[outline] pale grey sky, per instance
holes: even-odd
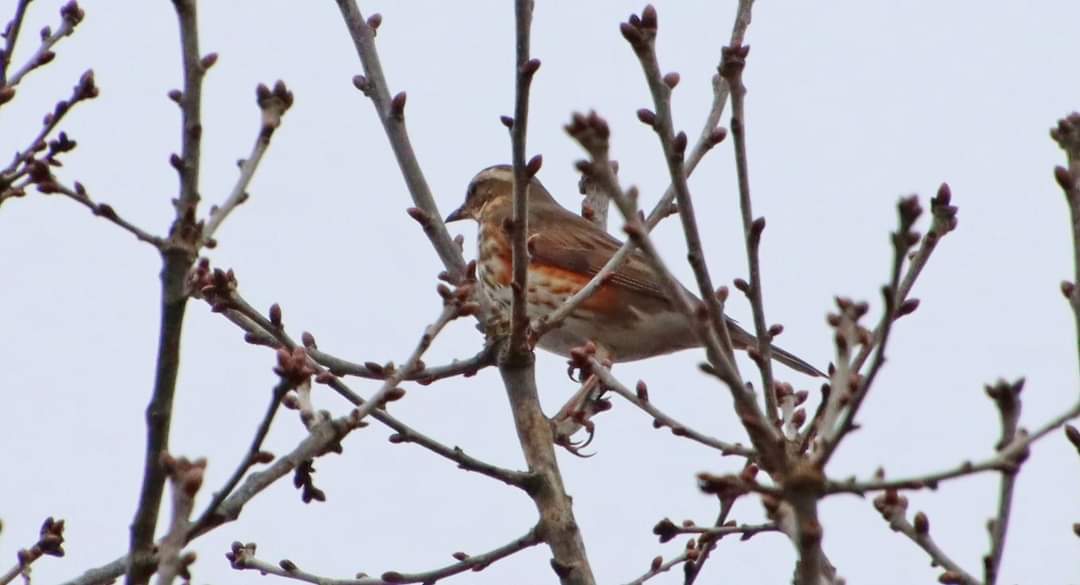
[[[767,314],[786,326],[781,345],[823,366],[831,357],[831,334],[823,319],[837,294],[866,299],[879,309],[897,197],[915,192],[927,199],[943,180],[951,183],[960,227],[944,241],[914,292],[922,306],[898,324],[888,363],[859,418],[864,427],[844,444],[829,470],[834,476],[867,475],[883,463],[892,476],[908,475],[990,456],[999,422],[982,384],[1026,375],[1023,425],[1034,428],[1075,401],[1078,386],[1075,330],[1057,285],[1072,269],[1066,205],[1050,171],[1064,159],[1046,132],[1058,118],[1080,107],[1080,79],[1074,73],[1080,3],[1064,0],[1033,3],[839,0],[832,2],[759,2],[749,34],[748,126],[755,211],[769,220],[762,247]],[[296,97],[250,189],[252,197],[221,229],[213,264],[236,269],[243,294],[261,308],[280,302],[290,331],[312,330],[324,350],[360,361],[401,361],[440,308],[433,290],[439,262],[405,208],[411,205],[372,106],[349,82],[361,69],[334,2],[235,0],[200,3],[201,48],[221,55],[205,84],[202,196],[207,205],[224,199],[257,130],[254,84],[284,78]],[[41,560],[33,569],[38,584],[72,577],[125,552],[141,474],[145,406],[151,384],[158,323],[158,255],[69,200],[33,195],[0,207],[0,273],[3,281],[0,435],[0,567],[31,542],[45,515],[67,519],[67,558]],[[429,569],[450,562],[453,551],[482,552],[524,533],[536,519],[532,502],[514,490],[465,472],[417,447],[388,445],[387,430],[376,425],[347,437],[344,455],[317,460],[315,481],[329,496],[325,504],[304,505],[286,480],[248,505],[241,519],[197,541],[196,583],[265,583],[275,578],[230,569],[223,556],[233,540],[257,541],[262,559],[289,558],[306,570],[333,577]],[[82,69],[93,67],[102,96],[73,112],[62,126],[80,143],[60,171],[139,225],[161,234],[169,223],[177,184],[167,156],[179,147],[178,111],[165,94],[180,83],[178,40],[171,2],[86,2],[86,22],[58,47],[57,63],[28,77],[0,118],[6,151],[23,147],[53,100],[66,95]],[[377,40],[392,91],[408,91],[407,121],[417,153],[442,211],[456,207],[476,170],[509,159],[509,139],[497,116],[512,113],[513,14],[508,2],[360,2],[362,11],[385,15]],[[594,108],[608,119],[623,181],[640,187],[647,207],[668,183],[655,138],[634,116],[649,101],[638,65],[617,26],[640,2],[538,1],[535,13],[532,54],[544,62],[534,86],[528,151],[545,155],[541,179],[568,208],[579,204],[572,162],[583,155],[561,129],[571,112]],[[650,529],[661,517],[711,522],[715,505],[695,487],[695,472],[734,470],[739,462],[653,429],[647,416],[620,400],[601,418],[592,459],[559,459],[599,582],[620,584],[642,574],[653,556],[680,553],[684,539],[660,546]],[[272,352],[244,344],[240,331],[198,301],[189,306],[172,436],[172,452],[211,460],[201,502],[224,481],[246,448],[274,381]],[[1080,520],[1080,459],[1058,432],[1037,445],[1019,480],[1001,583],[1080,583],[1072,523]],[[410,391],[391,411],[442,441],[508,467],[523,466],[499,376],[493,371]],[[838,496],[824,504],[825,550],[849,583],[931,583],[937,576],[920,549],[889,530],[867,500]],[[736,2],[659,1],[661,64],[683,76],[674,101],[677,125],[695,137],[711,100],[710,83]],[[652,400],[675,416],[725,439],[746,441],[724,389],[696,371],[697,351],[617,367],[621,380],[647,379]],[[970,572],[979,572],[999,482],[989,474],[910,496],[912,510],[926,510],[937,541]],[[745,274],[730,144],[711,153],[691,182],[714,279],[726,283]],[[724,540],[710,562],[702,582],[788,583],[795,554],[786,538],[768,533],[745,543]],[[547,550],[539,546],[456,583],[551,583]],[[470,324],[458,322],[437,341],[426,361],[432,365],[474,353],[482,342]],[[544,407],[555,410],[574,389],[559,357],[538,356]],[[658,242],[683,282],[692,282],[676,221],[658,228]],[[277,420],[267,445],[282,454],[304,435],[294,415]],[[54,20],[59,0],[39,0],[32,5],[25,41]],[[748,497],[733,512],[740,522],[760,519],[760,504]],[[342,414],[348,405],[319,388],[316,405]],[[734,296],[729,313],[748,321],[750,307]],[[471,255],[475,228],[456,224],[450,231],[465,234]],[[352,380],[355,390],[372,393],[378,383]],[[656,583],[681,583],[681,571],[654,579]],[[785,370],[797,387],[817,386]],[[0,4],[5,21],[14,2]]]

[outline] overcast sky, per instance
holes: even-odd
[[[982,385],[1000,378],[1027,377],[1022,425],[1034,428],[1072,404],[1079,388],[1074,322],[1057,284],[1072,277],[1068,214],[1051,170],[1064,159],[1046,133],[1058,118],[1080,107],[1078,2],[1065,0],[1029,2],[839,0],[832,2],[760,2],[748,35],[748,133],[755,212],[769,220],[761,250],[768,319],[786,326],[780,344],[823,367],[832,357],[831,335],[823,317],[837,294],[868,300],[879,311],[878,289],[886,279],[897,197],[918,192],[926,200],[946,180],[960,209],[959,229],[944,240],[915,290],[921,308],[898,323],[888,362],[859,417],[863,428],[843,444],[828,472],[867,477],[880,465],[899,477],[991,456],[999,421]],[[224,200],[258,127],[254,85],[284,78],[296,97],[250,189],[252,197],[222,228],[212,262],[236,270],[242,293],[260,309],[279,301],[290,332],[312,331],[322,349],[359,361],[403,360],[440,307],[434,288],[440,265],[422,232],[403,211],[411,204],[373,108],[349,81],[362,70],[334,2],[237,0],[200,3],[201,49],[221,55],[205,82],[202,196],[206,205]],[[154,251],[69,200],[33,194],[0,207],[0,326],[5,338],[0,355],[0,508],[0,569],[33,540],[46,515],[67,519],[67,558],[42,560],[33,567],[38,584],[60,581],[125,553],[142,471],[145,404],[150,394],[158,327],[160,259]],[[289,558],[308,571],[334,577],[429,569],[448,563],[454,551],[483,552],[523,534],[536,520],[532,502],[517,491],[460,469],[418,447],[389,445],[385,428],[375,425],[347,437],[344,455],[320,458],[315,478],[329,501],[306,506],[286,479],[253,501],[238,520],[196,541],[196,583],[264,583],[276,578],[231,570],[223,556],[233,540],[257,541],[261,559]],[[0,109],[0,136],[7,153],[25,146],[54,100],[67,94],[82,70],[93,67],[102,97],[78,107],[62,125],[80,144],[58,172],[150,232],[165,233],[177,188],[168,156],[179,148],[179,113],[165,93],[181,84],[177,29],[171,2],[85,2],[86,22],[59,46],[55,64],[26,78],[14,104]],[[497,116],[513,112],[513,16],[510,2],[362,2],[361,10],[385,15],[377,41],[392,91],[408,91],[407,122],[421,164],[444,213],[457,206],[476,170],[509,159],[510,142]],[[528,149],[545,156],[540,178],[566,207],[579,206],[573,162],[583,154],[561,129],[572,112],[595,109],[609,120],[622,180],[640,187],[648,209],[668,183],[655,138],[634,116],[649,100],[638,64],[617,26],[640,2],[539,1],[533,27],[533,55],[544,63],[534,83]],[[615,410],[600,416],[592,459],[559,458],[598,581],[621,584],[643,573],[654,555],[678,555],[686,539],[659,545],[650,528],[662,517],[711,523],[716,505],[695,488],[694,473],[736,470],[741,462],[658,431],[631,405],[615,399]],[[275,382],[272,351],[244,344],[240,331],[200,302],[189,304],[171,442],[173,454],[210,458],[202,504],[241,459]],[[1077,583],[1080,575],[1072,523],[1080,520],[1080,459],[1059,432],[1038,443],[1018,482],[1001,583]],[[444,442],[506,467],[524,466],[497,371],[488,370],[471,379],[415,387],[391,411]],[[736,2],[659,1],[661,65],[682,75],[674,101],[676,124],[695,137],[711,100],[710,80],[730,30]],[[849,583],[926,583],[938,576],[920,549],[889,530],[869,502],[845,495],[824,503],[825,550]],[[692,351],[616,368],[625,382],[646,379],[653,401],[679,418],[723,439],[746,441],[725,389],[695,369],[703,353]],[[989,474],[910,496],[911,508],[928,512],[935,540],[970,572],[979,574],[999,482]],[[690,181],[715,282],[746,276],[730,146],[727,142],[708,157]],[[704,582],[788,583],[795,554],[785,537],[766,533],[747,543],[724,540],[707,566]],[[458,583],[552,583],[547,549],[538,546]],[[553,413],[575,389],[559,357],[540,353],[538,373],[544,406]],[[483,340],[464,320],[436,340],[427,364],[473,355]],[[692,283],[677,222],[668,220],[656,232],[662,250],[685,283]],[[36,0],[15,62],[22,62],[41,25],[56,25],[59,0]],[[277,420],[266,445],[278,455],[291,449],[305,432],[290,412]],[[732,513],[741,522],[761,520],[761,505],[748,497]],[[320,386],[315,404],[340,415],[349,405]],[[749,305],[733,296],[731,316],[749,322]],[[464,234],[472,256],[475,227],[456,223],[450,231]],[[817,390],[813,380],[782,371],[797,387]],[[379,383],[351,379],[352,388],[369,395]],[[681,570],[654,582],[680,583]],[[15,2],[0,4],[5,22]]]

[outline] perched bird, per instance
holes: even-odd
[[[686,317],[663,291],[641,251],[635,251],[598,291],[571,313],[561,326],[543,335],[537,342],[540,348],[568,357],[571,349],[592,341],[615,362],[632,361],[701,346]],[[528,237],[530,256],[527,285],[527,313],[531,320],[549,313],[589,282],[623,244],[592,222],[560,206],[538,179],[532,178],[528,190]],[[512,257],[510,237],[504,225],[513,217],[513,171],[509,165],[497,165],[482,170],[470,181],[465,202],[444,220],[448,222],[471,219],[479,223],[477,269],[479,286],[501,319],[508,320],[511,304]],[[816,376],[825,374],[792,354],[773,345],[772,358],[800,372]],[[757,346],[756,338],[725,316],[734,347],[739,350]]]

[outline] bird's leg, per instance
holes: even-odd
[[[581,368],[583,380],[579,388],[552,419],[555,442],[577,456],[584,456],[579,451],[589,445],[594,438],[595,426],[591,419],[596,415],[611,408],[611,403],[603,397],[606,390],[600,383],[598,378],[585,368]],[[587,436],[583,441],[574,441],[572,436],[582,429],[586,430]],[[595,353],[603,362],[609,354],[596,347]]]

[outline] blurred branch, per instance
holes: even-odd
[[[274,132],[280,126],[281,120],[293,103],[293,95],[280,79],[275,84],[272,90],[263,84],[259,84],[256,90],[257,102],[261,112],[261,125],[250,155],[240,163],[240,175],[235,185],[223,204],[219,207],[212,207],[207,221],[202,230],[200,245],[210,245],[214,240],[214,235],[221,224],[234,209],[248,199],[247,189],[258,165],[269,146]]]
[[[13,17],[6,25],[3,34],[5,41],[4,47],[0,56],[0,87],[7,86],[7,73],[22,25],[25,17],[26,11],[31,0],[17,0]]]
[[[53,184],[56,192],[72,199],[88,208],[93,214],[109,221],[136,237],[140,241],[148,244],[162,251],[166,244],[165,240],[142,229],[120,216],[111,205],[104,203],[97,203],[90,198],[84,186],[77,181],[73,188],[57,183]]]
[[[816,464],[823,468],[846,435],[855,428],[854,419],[884,362],[886,345],[893,323],[899,318],[914,311],[918,305],[917,299],[907,299],[907,295],[939,240],[956,227],[957,208],[951,205],[951,191],[947,184],[942,184],[931,203],[932,220],[929,232],[922,239],[922,244],[915,254],[905,275],[901,277],[904,261],[911,249],[920,238],[913,228],[922,210],[915,196],[904,198],[898,204],[898,230],[890,235],[894,250],[890,283],[881,289],[885,307],[882,316],[870,340],[850,364],[842,359],[833,375],[832,389],[823,409],[819,409],[809,427],[807,438],[816,432],[819,437],[815,458]],[[869,355],[870,347],[876,350],[867,374],[858,375],[864,355]],[[842,315],[836,318],[842,322],[849,308],[850,302],[838,299]],[[867,311],[863,303],[850,318],[855,321]],[[836,341],[842,341],[839,333]],[[849,345],[853,340],[843,341]]]
[[[754,459],[757,455],[753,450],[738,443],[729,443],[701,433],[666,414],[660,410],[650,401],[644,383],[638,382],[637,392],[632,392],[616,378],[608,368],[604,367],[600,361],[594,357],[589,360],[592,374],[598,377],[604,387],[613,391],[653,417],[655,428],[669,427],[673,435],[687,438],[720,451],[722,455],[734,455]]]
[[[6,585],[22,574],[26,582],[30,584],[29,572],[30,566],[37,560],[43,556],[63,557],[65,553],[63,548],[64,538],[63,534],[65,525],[64,520],[55,520],[49,516],[41,526],[37,542],[27,549],[22,549],[17,552],[17,562],[11,569],[0,575],[0,585]]]
[[[196,6],[195,0],[173,0],[179,23],[184,83],[184,89],[178,100],[182,117],[181,154],[172,156],[172,163],[179,175],[179,197],[174,201],[175,217],[170,228],[166,246],[162,249],[163,267],[161,272],[162,292],[162,311],[154,386],[146,412],[147,438],[142,485],[136,511],[130,529],[129,563],[125,581],[127,585],[145,585],[155,570],[154,538],[165,480],[165,471],[161,463],[162,454],[167,452],[173,402],[179,366],[182,326],[187,303],[186,278],[195,261],[200,229],[196,221],[196,209],[199,199],[199,176],[202,128],[201,117],[201,89],[205,72],[216,60],[216,55],[201,56],[199,51]]]
[[[1016,478],[1021,465],[1028,455],[1028,449],[1024,448],[1013,460],[1014,464],[1001,467],[998,510],[996,516],[988,524],[990,535],[990,551],[984,558],[984,585],[994,585],[997,581],[1007,533]],[[995,403],[1001,419],[1002,434],[997,446],[1000,451],[1009,447],[1016,439],[1022,407],[1020,396],[1025,381],[1021,379],[1012,384],[1003,380],[986,387],[987,394]]]
[[[1074,112],[1060,120],[1050,133],[1052,138],[1066,154],[1068,167],[1057,166],[1054,171],[1055,177],[1059,186],[1063,191],[1069,209],[1073,239],[1074,267],[1074,274],[1072,282],[1066,281],[1062,282],[1062,291],[1072,307],[1076,324],[1078,357],[1080,354],[1080,113]]]
[[[474,375],[480,370],[494,365],[495,359],[494,346],[488,345],[475,355],[440,366],[426,366],[405,372],[403,380],[417,382],[425,385],[443,379],[460,375],[468,377]],[[309,354],[315,361],[324,366],[333,374],[339,376],[348,375],[372,379],[383,380],[389,375],[384,367],[374,362],[359,364],[333,356],[319,350],[312,345],[307,345],[307,349]]]
[[[7,74],[29,0],[19,0],[13,20],[9,22],[4,36],[6,40],[0,65],[0,91],[17,86],[28,73],[39,67],[46,65],[54,59],[55,53],[51,50],[61,39],[71,34],[84,17],[84,11],[72,0],[62,6],[60,10],[61,21],[55,33],[47,26],[41,30],[39,46],[21,67],[9,76]]]
[[[377,28],[382,19],[376,14],[366,21],[362,16],[355,0],[336,0],[364,69],[365,75],[354,77],[354,84],[370,98],[386,133],[415,206],[424,213],[424,230],[444,265],[452,283],[456,283],[465,277],[465,263],[460,248],[453,242],[446,228],[414,152],[405,127],[404,114],[406,95],[403,91],[391,98],[374,41]]]
[[[171,585],[177,576],[182,577],[186,583],[192,579],[187,569],[195,560],[195,553],[183,554],[183,548],[186,543],[190,524],[190,515],[194,508],[194,498],[202,484],[206,463],[205,459],[190,461],[185,458],[175,459],[164,452],[162,464],[166,471],[173,497],[173,516],[169,530],[160,542],[157,552],[159,563],[158,585]]]
[[[233,568],[239,570],[256,570],[263,574],[268,574],[318,585],[381,585],[422,583],[426,585],[432,584],[441,579],[469,571],[476,572],[482,571],[491,564],[542,542],[537,526],[524,535],[500,547],[479,555],[471,556],[460,552],[453,555],[459,562],[437,569],[420,573],[401,573],[394,571],[384,573],[380,578],[374,578],[361,574],[353,579],[336,579],[319,576],[302,570],[292,561],[284,559],[275,565],[255,558],[256,545],[252,543],[242,544],[234,541],[230,552],[226,554]]]
[[[67,113],[80,102],[96,98],[99,93],[92,70],[87,70],[80,77],[73,89],[70,97],[57,102],[52,111],[44,116],[41,129],[25,149],[16,153],[10,163],[0,171],[0,196],[4,195],[16,180],[24,176],[30,176],[30,183],[47,184],[53,179],[49,167],[58,165],[58,156],[75,148],[76,144],[62,132],[56,140],[47,142],[46,140],[58,126]],[[35,161],[35,154],[48,149],[43,161]]]
[[[933,217],[929,231],[921,240],[919,248],[911,258],[906,271],[895,289],[895,307],[901,307],[910,300],[908,297],[917,279],[927,264],[931,255],[942,238],[957,227],[957,207],[951,205],[951,189],[947,183],[941,183],[935,197],[931,199],[931,210]],[[860,371],[866,360],[877,346],[881,344],[886,331],[886,324],[884,320],[874,331],[871,343],[863,346],[852,365],[853,371]]]

